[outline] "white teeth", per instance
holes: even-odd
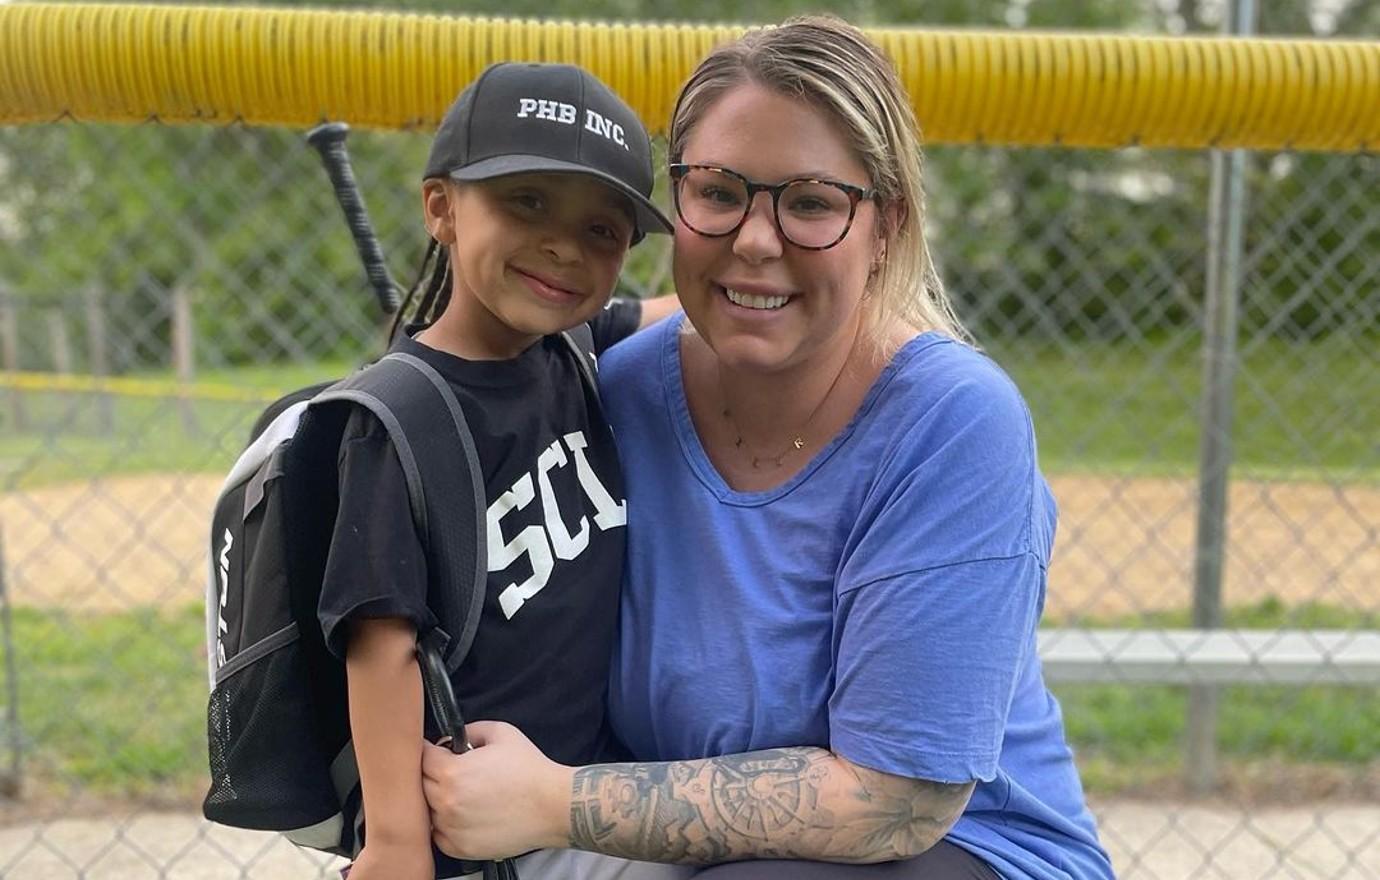
[[[726,295],[731,302],[746,308],[762,310],[770,310],[782,307],[790,300],[790,296],[771,296],[767,297],[741,293],[732,289],[725,288]]]

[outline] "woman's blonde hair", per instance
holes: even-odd
[[[716,47],[699,65],[680,92],[671,122],[669,148],[672,163],[680,161],[690,133],[713,104],[732,87],[751,82],[819,107],[836,121],[865,168],[878,195],[878,207],[900,204],[900,223],[893,229],[885,210],[878,211],[887,253],[871,283],[862,325],[865,338],[878,345],[891,336],[886,330],[900,324],[919,330],[935,330],[966,342],[970,338],[954,313],[932,261],[924,233],[925,213],[919,127],[892,63],[860,30],[833,16],[792,17],[780,25],[752,30],[735,41]]]

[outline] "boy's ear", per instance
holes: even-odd
[[[422,189],[424,220],[428,231],[432,238],[444,245],[451,244],[456,240],[453,215],[451,209],[451,191],[441,179],[433,179],[424,180]]]

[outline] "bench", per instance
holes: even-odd
[[[1166,684],[1380,685],[1380,630],[1252,630],[1218,629],[1145,630],[1052,628],[1039,630],[1038,645],[1047,680],[1052,682]]]

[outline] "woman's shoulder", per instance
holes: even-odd
[[[914,427],[941,427],[982,423],[991,428],[1004,427],[1011,433],[1023,437],[1031,433],[1029,410],[1014,381],[991,357],[968,344],[944,335],[931,332],[913,337],[895,354],[882,380],[887,384],[877,402],[879,406],[891,411],[895,417],[912,422]]]
[[[856,455],[875,462],[874,495],[883,504],[892,504],[897,493],[919,492],[927,509],[944,509],[952,522],[980,523],[967,538],[998,539],[1003,553],[1035,548],[1040,559],[1047,559],[1057,512],[1039,471],[1035,434],[1030,414],[1014,382],[993,359],[969,345],[932,332],[910,339],[892,359],[861,442],[855,448]],[[980,556],[971,541],[965,544],[949,536],[946,552],[968,546],[971,559]]]

